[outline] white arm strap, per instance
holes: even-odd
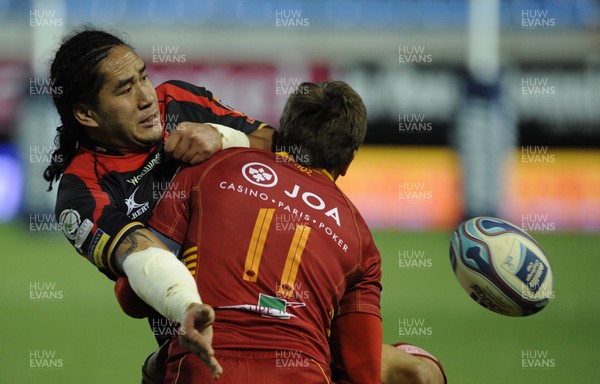
[[[123,269],[129,280],[130,285],[139,297],[168,319],[176,321],[181,324],[185,313],[189,306],[194,303],[202,303],[195,280],[189,271],[171,252],[155,247],[151,247],[143,251],[133,253],[125,258],[123,265]]]
[[[250,147],[249,140],[245,133],[240,131],[223,125],[212,123],[206,123],[213,127],[220,134],[222,142],[223,149],[235,147]]]

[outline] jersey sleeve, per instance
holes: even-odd
[[[334,324],[330,341],[330,345],[332,356],[332,369],[336,383],[380,383],[381,376],[382,340],[382,326],[380,318],[368,314],[354,313],[337,319]]]
[[[336,312],[336,316],[342,316],[349,313],[363,313],[370,314],[381,317],[380,311],[381,283],[381,257],[368,228],[361,217],[357,214],[357,227],[362,244],[362,251],[359,270],[343,296]]]
[[[119,241],[133,230],[144,226],[141,222],[133,221],[120,209],[114,203],[95,181],[86,181],[79,177],[72,174],[66,174],[61,178],[55,209],[55,214],[64,234],[79,253],[86,258],[108,277],[114,280],[119,274],[112,264],[112,255]]]
[[[183,245],[190,222],[192,197],[196,193],[192,188],[193,182],[202,171],[203,164],[193,166],[185,166],[181,167],[171,182],[169,186],[156,206],[151,217],[148,222],[148,226],[160,234],[170,239],[179,245]]]
[[[183,81],[176,80],[172,80],[159,85],[156,89],[159,105],[164,121],[164,126],[167,131],[172,130],[178,123],[188,121],[200,123],[215,123],[227,126],[241,131],[247,134],[266,127],[271,128],[265,123],[251,118],[220,101],[220,99],[214,95],[209,90]]]

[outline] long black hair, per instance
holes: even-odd
[[[95,104],[98,100],[98,95],[104,80],[99,71],[99,65],[108,55],[112,48],[123,45],[128,46],[122,39],[110,33],[89,26],[85,26],[65,38],[56,53],[50,68],[50,77],[57,88],[62,91],[52,95],[53,102],[61,119],[62,125],[57,128],[57,133],[54,141],[56,148],[51,157],[51,163],[44,171],[44,179],[49,182],[48,191],[52,190],[52,183],[58,180],[75,155],[81,138],[84,134],[83,128],[75,118],[73,109],[76,104],[81,103]]]

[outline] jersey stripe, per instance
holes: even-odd
[[[197,263],[195,262],[191,263],[186,265],[192,276],[195,276],[196,272],[196,269]]]
[[[191,247],[186,250],[185,251],[183,254],[184,260],[187,260],[189,254],[190,255],[192,253],[196,253],[198,249],[198,246],[193,246],[195,247]]]
[[[267,235],[275,210],[274,208],[260,208],[254,227],[250,243],[248,250],[243,273],[243,280],[251,282],[257,282],[258,271]]]
[[[324,369],[323,368],[317,361],[312,358],[310,358],[311,361],[317,365],[323,375],[324,378],[327,384],[329,384],[331,383],[329,379],[327,374],[326,374]]]
[[[175,85],[175,87],[169,87],[166,94],[164,94],[164,99],[158,101],[160,102],[164,102],[166,106],[170,101],[174,100],[177,102],[187,102],[210,109],[214,114],[224,116],[246,116],[242,113],[232,109],[228,109],[222,106],[211,98],[208,97],[208,90],[206,95],[204,95],[192,92],[192,89],[188,89],[186,83],[182,82],[170,81],[171,84]]]
[[[195,276],[198,256],[197,252],[198,248],[198,246],[193,246],[184,251],[182,257],[183,257],[183,261],[186,266],[192,275],[193,276]]]
[[[292,242],[289,248],[283,272],[281,278],[281,282],[277,293],[290,297],[293,297],[294,285],[297,275],[303,252],[311,230],[310,226],[301,225],[297,225]]]
[[[174,382],[175,384],[179,382],[179,379],[181,375],[182,371],[182,365],[184,361],[187,356],[187,354],[180,359],[180,360],[177,367],[177,374],[174,380]]]

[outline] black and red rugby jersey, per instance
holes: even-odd
[[[180,162],[164,154],[164,143],[170,130],[175,128],[178,123],[187,121],[203,123],[212,122],[231,127],[246,133],[262,128],[267,124],[252,119],[222,103],[206,89],[181,81],[167,81],[156,88],[163,129],[163,139],[148,151],[123,153],[96,142],[82,141],[75,156],[66,169],[59,183],[55,214],[66,237],[77,250],[111,279],[118,275],[111,263],[111,258],[121,239],[134,229],[142,227],[149,218],[154,207],[179,167]]]

